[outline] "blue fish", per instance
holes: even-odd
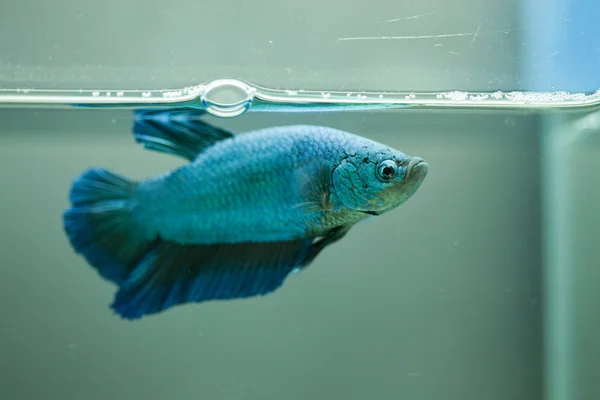
[[[202,121],[203,112],[196,110],[139,110],[135,112],[133,132],[137,142],[151,150],[173,154],[190,161],[173,171],[139,182],[121,176],[102,168],[91,168],[74,180],[69,197],[71,205],[64,213],[64,229],[73,248],[105,279],[119,287],[111,307],[122,318],[131,320],[158,313],[177,305],[214,300],[245,298],[271,293],[281,286],[289,274],[307,267],[325,247],[339,240],[359,221],[395,209],[413,195],[427,175],[429,165],[421,158],[408,156],[384,145],[350,133],[326,127],[304,125],[267,128],[238,135]]]

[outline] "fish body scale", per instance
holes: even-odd
[[[199,155],[193,162],[157,179],[148,181],[141,186],[140,216],[151,225],[162,238],[184,242],[206,243],[286,240],[303,237],[330,229],[332,224],[338,225],[344,222],[344,213],[326,216],[322,213],[306,214],[298,205],[306,202],[305,195],[298,183],[304,168],[319,161],[343,159],[351,137],[338,131],[320,130],[302,130],[297,128],[291,131],[266,129],[259,132],[245,134],[216,144]]]

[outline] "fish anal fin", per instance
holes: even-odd
[[[125,319],[137,319],[146,315],[155,314],[178,305],[216,300],[226,300],[246,298],[269,294],[282,286],[287,276],[291,273],[307,267],[325,247],[342,238],[350,228],[340,226],[321,237],[278,242],[200,245],[184,245],[160,240],[131,271],[127,279],[121,286],[111,307]]]
[[[132,270],[128,278],[121,286],[115,297],[112,308],[125,319],[135,319],[150,314],[154,314],[180,304],[251,297],[271,293],[283,284],[286,277],[294,268],[303,266],[314,259],[311,252],[312,238],[285,242],[199,245],[184,245],[160,240]]]

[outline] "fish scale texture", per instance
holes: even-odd
[[[137,202],[136,214],[149,228],[159,233],[162,238],[183,243],[215,243],[288,240],[304,237],[331,229],[328,223],[339,224],[344,220],[339,215],[323,218],[322,213],[305,213],[300,205],[307,202],[311,183],[307,177],[324,162],[334,165],[349,157],[348,148],[353,155],[365,148],[367,140],[345,132],[329,128],[319,128],[304,126],[295,126],[247,133],[219,142],[199,155],[193,162],[165,175],[142,183],[135,194]],[[354,215],[348,219],[353,220],[364,216]]]

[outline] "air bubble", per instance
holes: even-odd
[[[469,97],[469,99],[475,102],[479,102],[487,100],[489,97],[489,95],[485,94],[482,94],[478,95],[473,95]]]
[[[468,94],[467,92],[457,91],[451,91],[453,92],[448,92],[440,93],[441,97],[456,102],[461,102],[467,100],[468,100]]]
[[[200,97],[202,106],[211,114],[218,117],[227,118],[231,118],[239,116],[243,114],[249,109],[252,104],[255,90],[244,83],[240,81],[232,79],[223,79],[214,81],[205,86],[204,90]]]

